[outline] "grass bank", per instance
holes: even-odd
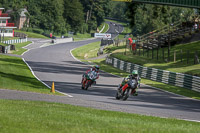
[[[125,49],[125,45],[122,45],[118,47],[116,46],[110,46],[105,49],[105,52],[112,53],[111,57],[115,57],[121,60],[141,65],[147,67],[155,68],[159,69],[166,70],[174,72],[184,73],[197,76],[200,76],[200,64],[195,64],[194,66],[194,52],[199,50],[200,52],[200,46],[199,48],[200,42],[199,40],[199,42],[195,42],[187,44],[182,44],[174,46],[173,45],[171,49],[172,53],[170,54],[171,56],[172,61],[173,59],[173,52],[176,51],[177,51],[176,56],[176,61],[166,62],[162,60],[162,50],[160,50],[159,60],[156,59],[154,55],[154,59],[152,59],[152,51],[149,51],[149,56],[147,56],[147,52],[145,50],[144,55],[146,56],[143,56],[143,51],[141,51],[141,55],[134,55],[129,49]],[[185,58],[182,62],[180,57],[181,57],[180,53],[181,49],[183,51],[190,51],[190,62],[187,64],[185,59],[188,55],[187,52],[182,53],[182,57]],[[166,53],[165,54],[167,57],[167,48],[165,48]],[[155,49],[154,54],[155,56],[157,51]],[[126,50],[126,54],[125,56],[125,52]],[[193,50],[193,55],[192,53]]]
[[[20,55],[26,51],[27,50],[22,47],[26,46],[32,42],[28,41],[23,43],[17,43],[13,45],[15,45],[15,49],[17,50],[12,50],[11,53],[14,54]]]
[[[31,32],[27,32],[19,30],[15,30],[15,32],[20,32],[25,34],[29,37],[27,38],[38,38],[51,39],[43,35]]]
[[[4,133],[15,132],[15,133],[50,132],[58,132],[63,133],[67,132],[74,133],[86,133],[90,132],[95,133],[100,133],[104,132],[113,133],[125,133],[129,132],[146,133],[153,133],[157,132],[162,133],[199,133],[200,129],[199,123],[173,119],[167,119],[155,117],[132,114],[119,112],[105,111],[94,109],[55,103],[38,102],[28,101],[22,101],[0,100],[1,107],[0,110],[0,119],[3,121],[0,121],[1,128],[0,131]]]
[[[17,43],[13,44],[15,45],[15,50],[10,50],[9,54],[10,53],[13,54],[20,55],[26,51],[26,49],[22,48],[25,46],[31,43],[32,42],[28,41],[26,42],[21,43]],[[0,45],[4,46],[8,46],[8,44],[2,43],[0,43]]]
[[[99,30],[102,30],[102,32],[101,33],[104,33],[107,32],[109,28],[109,25],[107,23],[104,22],[101,27],[99,28]],[[103,26],[104,26],[104,29],[102,30]],[[105,25],[105,26],[104,25]]]
[[[4,37],[4,41],[10,40],[19,39],[18,37]],[[3,37],[1,37],[1,41],[3,41]]]
[[[9,89],[25,91],[43,93],[48,94],[52,94],[50,92],[50,89],[44,85],[34,77],[28,67],[23,61],[21,58],[8,56],[4,55],[0,55],[0,88],[3,89]],[[56,94],[58,94],[57,92]]]
[[[91,43],[87,45],[83,46],[73,50],[72,52],[75,57],[79,59],[85,59],[97,57],[97,51],[99,50],[100,46],[100,42],[93,42],[95,43]]]
[[[83,34],[77,33],[77,35],[73,35],[74,41],[79,41],[87,39],[92,38],[91,35],[92,34],[87,33]]]

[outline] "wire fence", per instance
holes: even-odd
[[[150,49],[144,49],[138,48],[135,50],[131,50],[133,54],[134,55],[141,56],[150,59],[159,61],[168,62],[179,62],[187,64],[199,64],[200,51],[198,50],[194,51],[190,50],[181,50],[183,49],[175,50],[170,50],[166,48]]]

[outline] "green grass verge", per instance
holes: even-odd
[[[160,49],[160,54],[159,59],[161,60],[156,60],[154,55],[154,58],[155,59],[151,59],[152,54],[150,50],[149,52],[149,56],[147,56],[147,52],[143,53],[146,55],[144,57],[143,54],[142,50],[141,52],[141,56],[137,55],[135,55],[128,49],[126,49],[126,56],[125,53],[125,45],[122,45],[118,47],[116,46],[112,46],[112,45],[106,48],[105,47],[105,52],[110,53],[114,53],[110,56],[114,57],[118,58],[118,59],[133,63],[141,65],[147,67],[155,68],[159,69],[166,70],[174,72],[184,73],[197,76],[200,76],[200,64],[196,64],[196,65],[193,64],[194,60],[193,58],[190,58],[190,61],[188,65],[184,59],[182,63],[180,60],[180,52],[175,55],[177,55],[177,59],[176,62],[171,62],[167,63],[162,60],[162,53]],[[195,43],[183,44],[177,45],[172,47],[171,50],[172,51],[177,50],[175,51],[180,51],[181,49],[184,51],[188,50],[193,51],[200,50],[199,43],[200,45],[200,42],[193,42]],[[186,59],[187,55],[187,51],[183,53],[183,58],[185,57]],[[171,60],[173,57],[173,53],[171,53]],[[194,57],[194,55],[190,54],[190,57]],[[156,55],[156,49],[153,54]],[[164,51],[166,51],[165,55],[167,55],[167,50]]]
[[[0,100],[1,107],[0,110],[0,123],[1,127],[0,131],[4,133],[8,133],[12,132],[19,133],[24,133],[47,132],[51,133],[55,132],[66,133],[66,132],[73,133],[104,133],[102,132],[111,133],[126,133],[130,132],[145,133],[198,133],[200,129],[199,123],[173,119],[167,119],[149,116],[145,116],[141,115],[125,113],[120,112],[106,111],[88,108],[55,103],[37,102],[32,101]]]
[[[15,45],[15,50],[11,50],[10,53],[13,54],[20,55],[26,51],[27,50],[21,47],[23,47],[31,43],[30,41],[22,43],[17,43],[13,44]],[[8,46],[8,44],[0,43],[0,45],[4,46]]]
[[[4,55],[0,55],[0,88],[3,89],[9,89],[25,91],[43,93],[48,94],[52,94],[50,93],[50,89],[48,88],[35,78],[32,74],[28,67],[23,61],[21,58],[8,56]],[[56,94],[58,94],[57,92]]]
[[[26,51],[27,50],[21,47],[23,47],[31,43],[30,41],[22,43],[17,43],[13,44],[15,45],[15,49],[17,50],[12,50],[11,53],[14,54],[20,55]]]
[[[74,49],[72,52],[75,57],[79,59],[86,59],[90,58],[97,57],[97,51],[99,50],[100,46],[100,42],[93,42],[95,43],[91,43],[87,45],[77,48],[79,49]]]
[[[104,25],[105,25],[105,26],[101,33],[104,33],[108,31],[109,27],[109,25],[108,24],[104,22],[99,29],[100,31],[102,29]]]
[[[92,34],[87,33],[83,34],[77,33],[78,34],[73,36],[74,40],[75,41],[79,41],[87,39],[92,38],[91,35]]]
[[[15,30],[15,32],[20,32],[25,34],[29,37],[27,38],[38,38],[51,39],[43,35],[31,32],[19,31],[21,30]]]
[[[20,39],[17,37],[4,37],[4,41],[11,40]],[[1,35],[1,41],[3,41],[3,37]]]
[[[1,46],[8,46],[8,44],[2,43],[0,43]]]

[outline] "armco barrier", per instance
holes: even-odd
[[[151,68],[145,67],[135,64],[119,60],[119,59],[111,57],[107,57],[106,59],[106,63],[111,65],[121,70],[125,71],[129,73],[131,73],[132,70],[138,70],[140,77],[163,83],[172,85],[189,89],[200,92],[200,77],[190,75],[186,74],[178,73],[162,70]]]

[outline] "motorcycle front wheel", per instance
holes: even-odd
[[[129,96],[129,93],[130,89],[126,89],[124,93],[123,94],[122,100],[123,99],[125,102]]]
[[[118,101],[120,99],[120,95],[118,91],[117,92],[115,97]]]
[[[91,84],[92,81],[90,79],[85,86],[85,90],[87,90]]]

